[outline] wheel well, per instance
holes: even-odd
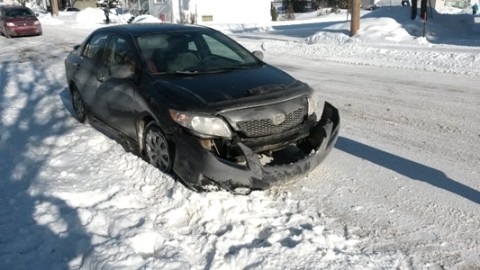
[[[77,88],[74,82],[72,81],[71,80],[68,84],[70,94],[72,93],[73,89],[77,89]]]

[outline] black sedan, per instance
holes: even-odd
[[[327,102],[319,104],[311,88],[282,71],[261,61],[263,54],[258,51],[252,53],[222,33],[207,27],[163,24],[144,24],[140,25],[121,25],[97,29],[80,45],[76,46],[65,61],[66,73],[74,110],[79,121],[84,122],[88,119],[90,124],[114,138],[128,150],[135,153],[163,171],[178,177],[185,185],[195,190],[209,190],[224,189],[237,193],[247,193],[254,189],[264,189],[283,181],[300,177],[312,170],[323,160],[333,147],[338,135],[340,121],[338,111]]]

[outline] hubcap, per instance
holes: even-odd
[[[163,135],[155,128],[151,128],[148,132],[146,136],[146,149],[147,155],[151,164],[157,167],[166,173],[170,168],[170,162],[171,164],[170,156],[168,148],[168,144],[166,140]]]

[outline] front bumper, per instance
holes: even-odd
[[[220,158],[216,155],[200,146],[198,140],[189,135],[180,135],[176,142],[176,151],[174,167],[174,171],[179,178],[187,185],[197,188],[196,189],[213,185],[232,191],[245,188],[249,190],[262,189],[266,189],[280,182],[297,178],[303,176],[318,166],[325,158],[333,147],[338,137],[340,120],[338,110],[328,103],[325,103],[324,110],[320,121],[310,130],[310,134],[307,140],[311,146],[310,154],[292,164],[275,166],[266,166],[262,165],[257,154],[240,142],[238,146],[242,151],[246,161],[245,165],[240,164]]]
[[[5,28],[9,35],[12,36],[25,36],[36,35],[40,35],[42,34],[42,30],[41,26],[15,26],[13,27],[7,27]]]

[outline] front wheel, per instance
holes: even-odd
[[[73,109],[74,109],[76,116],[79,122],[84,123],[87,117],[86,116],[86,110],[85,105],[81,96],[79,92],[76,88],[73,88],[71,92]]]
[[[163,133],[158,126],[158,125],[151,121],[146,127],[144,136],[145,156],[148,162],[154,166],[160,169],[162,172],[169,173],[171,172],[173,165],[173,146],[170,145]]]

